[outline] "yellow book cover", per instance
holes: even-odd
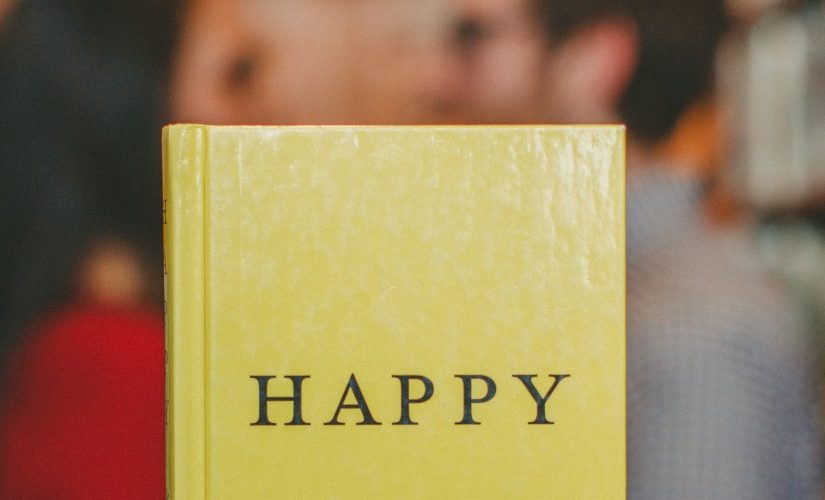
[[[625,496],[625,369],[624,130],[621,126],[449,127],[222,127],[174,125],[164,129],[164,207],[167,301],[168,491],[176,499],[363,498],[516,498],[617,499]]]

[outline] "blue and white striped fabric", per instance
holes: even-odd
[[[656,167],[628,175],[628,490],[630,499],[797,499],[820,498],[821,452],[817,421],[819,410],[812,383],[815,355],[803,316],[782,287],[761,269],[756,252],[744,234],[710,230],[699,217],[697,184]]]

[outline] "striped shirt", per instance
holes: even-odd
[[[817,425],[818,408],[812,389],[814,354],[802,315],[782,287],[762,270],[755,250],[744,233],[716,231],[704,226],[699,214],[697,185],[686,178],[655,168],[629,175],[627,211],[628,225],[628,493],[632,499],[798,499],[819,498],[822,460]]]

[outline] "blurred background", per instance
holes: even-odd
[[[805,337],[773,348],[806,351],[804,391],[818,431],[804,435],[818,458],[821,423],[822,342],[825,329],[825,6],[822,1],[763,0],[620,2],[583,22],[593,1],[559,3],[523,0],[0,0],[0,357],[5,375],[0,385],[5,410],[0,435],[0,491],[17,498],[159,497],[163,491],[163,369],[160,127],[169,121],[220,124],[384,124],[629,123],[629,164],[654,164],[697,181],[702,224],[714,231],[743,233],[759,259],[749,264],[780,284],[805,326]],[[78,422],[106,409],[117,409],[121,416],[88,429]],[[654,82],[631,86],[648,63],[660,70]],[[130,440],[140,442],[113,457],[99,449]],[[92,377],[119,381],[82,390]],[[146,471],[126,481],[133,489],[122,489],[126,470]],[[55,485],[33,494],[24,484]],[[83,490],[98,481],[95,495]],[[128,402],[115,395],[129,390]]]

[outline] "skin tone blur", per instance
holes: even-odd
[[[0,29],[2,29],[8,16],[17,0],[0,0]]]
[[[172,84],[173,117],[176,121],[231,124],[362,124],[618,122],[613,109],[635,65],[636,34],[631,27],[614,22],[597,24],[566,40],[561,46],[550,46],[535,13],[533,0],[301,0],[192,0],[185,18],[183,36]]]
[[[532,0],[278,0],[194,0],[185,18],[184,36],[172,85],[173,117],[179,121],[213,123],[314,124],[525,123],[541,121],[541,79],[546,46],[531,10]]]
[[[107,307],[133,307],[140,304],[150,291],[149,275],[138,253],[126,243],[114,238],[106,238],[94,242],[87,250],[79,265],[76,294],[81,301]]]
[[[541,79],[546,46],[533,10],[531,0],[456,0],[453,4],[454,10],[453,39],[452,50],[456,56],[464,84],[462,104],[466,110],[465,114],[471,123],[533,123],[541,121]]]
[[[185,17],[184,32],[172,85],[173,116],[176,121],[233,124],[409,124],[450,120],[461,84],[445,64],[439,48],[449,17],[446,13],[449,4],[441,0],[208,0],[193,0]]]

